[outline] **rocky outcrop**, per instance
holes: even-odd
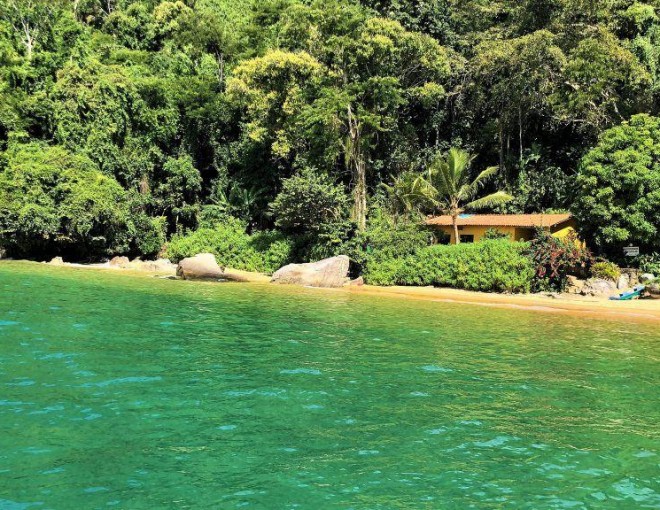
[[[160,273],[158,274],[167,273],[176,274],[177,269],[177,265],[173,264],[169,259],[158,259],[154,261],[143,261],[139,259],[136,259],[128,265],[128,269],[134,269],[147,272]]]
[[[654,274],[649,273],[645,273],[641,275],[639,279],[642,284],[647,284],[653,282],[656,278]]]
[[[111,268],[123,269],[161,274],[172,275],[176,274],[177,266],[167,259],[148,260],[144,261],[139,258],[136,258],[131,261],[126,256],[117,256],[110,260],[108,264]]]
[[[614,294],[617,290],[617,286],[615,282],[611,280],[599,279],[590,279],[585,282],[580,294],[587,296],[593,296],[602,297]]]
[[[209,253],[198,254],[193,257],[183,259],[179,263],[176,270],[176,275],[186,280],[199,279],[218,280],[224,278],[224,271],[217,263],[214,255]]]
[[[622,290],[628,289],[630,286],[630,279],[629,275],[622,273],[617,280],[617,289]]]
[[[64,266],[65,264],[62,257],[54,257],[49,263],[50,265],[59,266]]]
[[[573,294],[580,294],[585,284],[585,281],[578,278],[578,277],[571,275],[567,276],[567,285],[566,292]]]
[[[633,268],[621,268],[620,270],[622,275],[628,276],[628,288],[632,288],[640,283],[640,273],[639,269]]]
[[[127,268],[130,263],[130,261],[128,257],[122,256],[116,256],[109,261],[109,266],[112,267],[123,268]]]
[[[659,283],[653,282],[655,283],[652,283],[646,287],[646,291],[648,292],[649,296],[655,299],[660,299],[660,283]]]
[[[357,278],[350,281],[349,284],[351,286],[355,286],[360,287],[365,285],[365,282],[363,277],[361,276]]]
[[[300,264],[292,264],[285,266],[274,273],[271,281],[275,283],[330,288],[334,288],[341,287],[347,283],[350,260],[347,256],[342,255],[312,263]]]

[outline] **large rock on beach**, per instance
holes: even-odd
[[[622,273],[619,277],[617,281],[617,289],[622,290],[628,289],[631,285],[630,284],[630,278],[628,274]]]
[[[50,265],[57,266],[61,266],[65,265],[65,264],[62,257],[54,257],[49,263]]]
[[[650,283],[654,281],[656,278],[654,274],[649,273],[645,273],[640,276],[639,281],[644,284]]]
[[[650,296],[651,297],[655,299],[660,299],[660,282],[657,283],[655,282],[650,284],[645,288]]]
[[[170,274],[176,274],[177,270],[177,265],[173,264],[169,259],[158,259],[154,261],[143,261],[140,259],[135,259],[126,267],[141,271],[157,273],[161,274],[165,273]]]
[[[272,275],[272,283],[299,285],[316,287],[333,288],[341,287],[347,283],[350,260],[347,256],[342,255],[312,263],[298,264],[290,264],[281,268]]]
[[[116,256],[109,261],[109,266],[111,267],[122,268],[122,269],[127,267],[131,263],[130,262],[129,258],[124,256]]]
[[[617,289],[617,285],[613,280],[599,279],[590,279],[585,282],[580,294],[587,296],[591,296],[602,297],[611,295],[616,293]]]
[[[202,279],[217,280],[225,278],[224,271],[217,263],[214,255],[209,253],[202,253],[190,258],[186,258],[180,261],[177,267],[176,275],[186,280],[197,279]]]
[[[580,294],[585,284],[585,281],[578,278],[578,277],[571,275],[567,276],[567,287],[566,291],[571,294]]]

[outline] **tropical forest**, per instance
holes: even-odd
[[[481,290],[530,290],[529,246],[513,242],[451,247],[423,221],[430,215],[482,211],[493,213],[571,213],[578,221],[578,233],[594,256],[620,260],[623,246],[638,245],[653,266],[660,239],[660,1],[619,0],[0,0],[0,247],[5,256],[45,261],[56,255],[82,262],[117,256],[183,258],[202,252],[214,253],[222,265],[269,274],[288,262],[312,261],[339,254],[349,254],[353,271],[374,283],[437,283],[426,269],[470,263],[497,260],[498,282],[461,281],[459,286]],[[541,235],[538,244],[558,243]]]

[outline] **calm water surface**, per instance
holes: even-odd
[[[350,295],[340,292],[231,284],[205,284],[4,262],[0,267],[0,509],[209,509],[617,509],[660,508],[660,330],[657,326],[480,307]]]

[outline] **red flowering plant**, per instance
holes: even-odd
[[[530,242],[528,254],[534,263],[535,274],[532,286],[532,291],[554,291],[561,292],[566,289],[569,275],[574,274],[585,274],[592,263],[593,257],[589,250],[585,248],[574,233],[569,234],[566,238],[562,239],[551,235],[547,229],[540,228],[536,231],[534,239]]]

